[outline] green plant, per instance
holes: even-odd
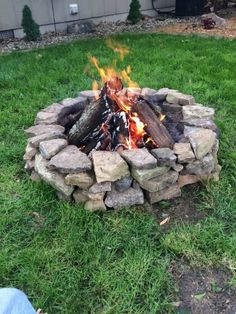
[[[23,9],[23,13],[22,24],[23,30],[26,35],[25,38],[29,41],[35,41],[40,37],[40,33],[39,26],[33,19],[31,10],[26,4]]]
[[[127,19],[133,23],[131,24],[136,24],[141,18],[141,14],[140,10],[141,6],[139,2],[139,0],[132,0],[130,4],[130,8],[129,13]]]

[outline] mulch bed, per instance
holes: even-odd
[[[206,36],[224,37],[229,38],[236,38],[236,7],[232,7],[230,8],[216,13],[221,17],[226,19],[226,25],[223,27],[219,28],[215,28],[208,30],[205,29],[197,23],[189,21],[183,21],[179,23],[174,23],[169,25],[165,25],[157,28],[156,30],[157,32],[175,34],[198,34]]]

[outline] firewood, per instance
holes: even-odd
[[[112,150],[114,150],[116,151],[118,147],[122,146],[123,147],[127,147],[127,140],[129,137],[129,128],[128,121],[126,115],[127,114],[123,111],[119,111],[119,112],[114,113],[113,118],[111,122],[111,126],[110,130],[111,136],[111,144]]]
[[[69,133],[69,141],[70,143],[75,145],[80,146],[82,141],[90,134],[100,125],[107,119],[107,117],[111,111],[110,105],[109,104],[104,97],[102,97],[97,100],[94,101],[87,106],[85,108],[79,120],[74,124]]]
[[[144,129],[149,135],[156,145],[161,148],[167,147],[172,149],[174,142],[171,136],[165,127],[146,101],[144,100],[139,100],[138,102],[134,104],[132,110],[137,113],[139,118],[145,125]]]

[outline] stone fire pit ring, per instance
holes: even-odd
[[[28,140],[24,156],[25,168],[31,175],[31,179],[36,181],[41,180],[50,185],[55,189],[59,198],[84,204],[85,209],[92,211],[131,206],[144,204],[145,200],[151,204],[181,196],[181,188],[186,185],[209,179],[218,180],[221,168],[218,162],[217,155],[219,147],[218,129],[214,122],[214,109],[196,103],[194,97],[166,88],[155,90],[147,88],[128,89],[127,92],[139,94],[147,100],[159,107],[164,113],[173,114],[177,113],[181,114],[181,123],[183,127],[183,136],[174,144],[173,149],[167,148],[157,148],[149,151],[145,148],[126,150],[120,153],[109,151],[94,151],[88,156],[80,151],[78,147],[68,144],[67,127],[69,119],[82,111],[94,98],[96,93],[92,91],[82,91],[77,98],[67,98],[59,103],[55,103],[38,112],[35,121],[35,125],[25,130]]]

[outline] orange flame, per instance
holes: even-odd
[[[123,62],[124,57],[129,53],[129,48],[126,48],[128,47],[122,45],[119,43],[114,44],[114,42],[109,38],[106,42],[107,46],[113,50],[113,51],[118,53],[120,54],[120,58]]]

